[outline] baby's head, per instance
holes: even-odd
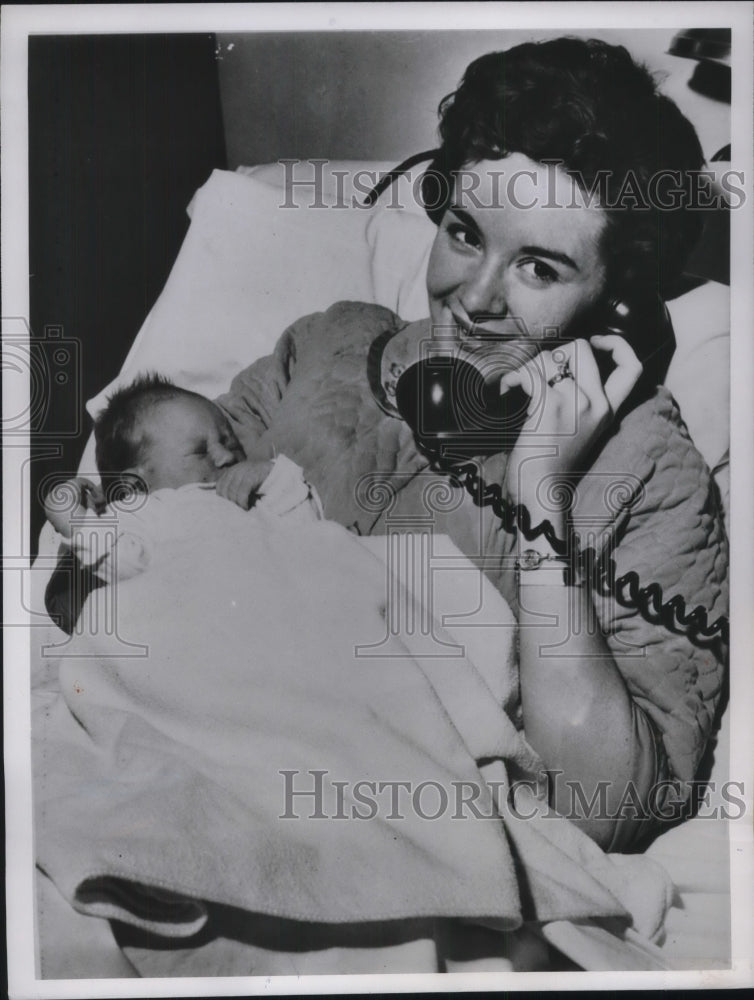
[[[146,375],[138,378],[131,384],[115,392],[95,421],[96,463],[101,476],[128,478],[139,477],[150,491],[165,488],[175,488],[192,483],[214,482],[220,469],[243,460],[244,453],[225,416],[218,406],[205,397],[178,387],[160,375]]]

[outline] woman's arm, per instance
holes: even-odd
[[[601,630],[593,626],[597,619],[589,588],[582,584],[568,585],[563,563],[551,558],[558,556],[543,536],[530,543],[518,532],[518,558],[527,550],[547,557],[538,568],[518,570],[520,680],[522,707],[527,739],[541,755],[550,774],[551,802],[558,812],[571,818],[604,849],[621,847],[647,824],[633,821],[631,801],[644,807],[657,784],[669,776],[660,739],[646,715],[633,701]],[[519,501],[526,505],[535,524],[547,517],[560,538],[566,538],[565,516],[553,518],[552,511],[538,507],[536,489],[528,490],[523,483]],[[536,475],[537,461],[530,459],[527,475]]]
[[[307,325],[308,316],[285,331],[278,341],[272,354],[259,359],[243,370],[233,379],[229,391],[214,400],[231,420],[235,432],[248,458],[268,458],[273,456],[258,454],[258,440],[268,428],[290,382],[296,359],[295,337],[297,328]]]
[[[591,589],[565,585],[561,564],[546,558],[539,568],[519,571],[521,693],[526,735],[552,771],[561,772],[551,786],[554,805],[567,815],[580,815],[579,824],[603,846],[622,847],[646,824],[632,822],[637,809],[652,816],[652,794],[666,777],[693,778],[705,729],[708,733],[716,693],[712,679],[721,680],[721,660],[694,647],[688,639],[622,609],[596,612]],[[526,506],[535,525],[547,517],[559,538],[568,538],[569,510],[554,511],[542,501],[559,482],[571,482],[591,465],[591,454],[630,390],[635,369],[620,370],[626,356],[622,343],[611,343],[619,381],[602,385],[595,376],[593,356],[584,341],[574,346],[570,360],[575,377],[548,383],[556,367],[550,358],[541,358],[539,375],[544,396],[539,398],[534,429],[512,453],[505,478],[509,498]],[[709,572],[720,544],[711,535],[710,518],[700,507],[698,495],[682,503],[678,476],[668,467],[663,475],[650,473],[650,494],[642,512],[632,516],[617,551],[621,569],[637,569],[643,584],[661,578],[667,597],[681,592],[692,605],[706,586],[695,564],[701,561]],[[633,431],[636,447],[618,458],[620,468],[609,466],[612,477],[647,473],[647,425]],[[546,556],[556,555],[543,536],[529,543],[518,533],[519,550],[531,548]],[[673,547],[677,555],[688,546],[692,573],[682,576]],[[681,464],[695,482],[700,478],[691,461],[681,459]],[[668,442],[664,437],[651,445],[662,456]],[[516,384],[516,373],[502,381]],[[667,432],[669,425],[664,419],[658,423]],[[637,456],[645,454],[643,470]]]

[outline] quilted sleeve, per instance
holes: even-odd
[[[631,569],[637,573],[642,587],[656,580],[662,588],[663,602],[680,594],[688,611],[698,606],[705,608],[709,624],[728,612],[728,553],[719,498],[708,468],[692,443],[670,394],[663,390],[628,417],[615,439],[617,446],[606,448],[593,468],[604,473],[603,483],[610,483],[610,474],[628,474],[637,487],[615,534],[612,550],[617,581]],[[713,724],[724,680],[727,650],[719,634],[709,641],[686,634],[688,630],[650,621],[614,597],[597,598],[598,614],[618,666],[637,705],[643,709],[662,738],[673,777],[682,782],[693,780]],[[618,593],[627,594],[625,585]]]
[[[234,377],[229,391],[214,400],[231,419],[234,429],[248,457],[253,451],[256,441],[270,426],[275,412],[290,382],[296,362],[296,338],[305,334],[309,327],[317,321],[321,314],[312,314],[297,321],[282,334],[271,354],[258,359]]]
[[[295,414],[288,414],[283,421],[290,431],[291,420],[299,426],[295,437],[312,437],[324,431],[326,425],[343,417],[350,421],[352,414],[342,394],[351,392],[362,410],[365,384],[366,358],[369,347],[378,335],[405,325],[399,317],[386,308],[364,303],[338,302],[322,313],[313,313],[298,320],[281,335],[272,354],[257,360],[233,378],[229,392],[215,400],[229,417],[247,456],[251,454],[260,437],[271,430],[273,439],[280,437],[281,404],[286,394],[295,398]],[[283,447],[290,446],[290,441],[283,441]],[[295,383],[295,393],[289,393]]]

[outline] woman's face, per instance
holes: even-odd
[[[561,168],[544,166],[517,152],[502,160],[480,162],[466,167],[456,180],[454,196],[438,230],[430,256],[427,283],[433,332],[471,342],[493,337],[496,353],[500,354],[500,341],[511,342],[507,350],[515,367],[539,351],[538,342],[565,334],[576,336],[578,320],[599,301],[604,290],[606,269],[601,246],[606,220],[600,208],[587,205],[579,187]]]

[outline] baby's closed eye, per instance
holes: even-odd
[[[187,442],[188,447],[185,453],[186,456],[206,456],[209,449],[208,441],[201,439],[203,440],[196,440],[192,442]]]

